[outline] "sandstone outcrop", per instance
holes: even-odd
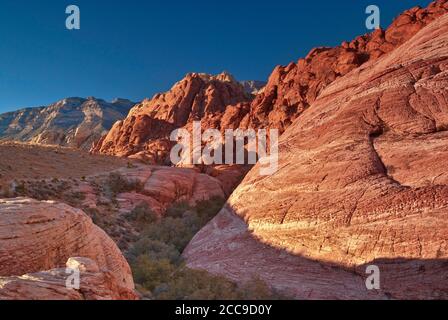
[[[387,30],[380,30],[358,37],[350,42],[343,42],[340,47],[331,48],[323,47],[313,49],[307,57],[287,66],[278,66],[273,72],[266,86],[260,90],[256,90],[257,94],[253,101],[244,94],[256,82],[245,82],[243,87],[229,75],[224,73],[215,77],[201,74],[191,74],[174,86],[168,93],[156,95],[153,99],[147,100],[133,108],[128,118],[116,124],[111,131],[94,146],[92,152],[142,159],[153,163],[164,164],[169,162],[168,157],[172,145],[167,137],[175,129],[188,126],[194,120],[202,120],[203,129],[210,128],[224,129],[249,128],[278,129],[282,133],[311,105],[328,85],[369,61],[374,61],[403,44],[424,27],[448,11],[448,1],[440,0],[431,4],[426,8],[415,7],[401,14]]]
[[[24,290],[25,298],[34,298],[26,293],[35,285],[43,290],[49,285],[59,286],[61,279],[61,271],[40,272],[47,270],[57,269],[66,265],[67,260],[73,257],[83,257],[93,260],[92,264],[96,265],[98,270],[88,275],[88,286],[93,285],[87,291],[94,291],[94,285],[104,286],[104,290],[119,287],[121,291],[106,293],[115,298],[120,297],[120,292],[127,293],[123,298],[132,295],[134,284],[129,265],[114,242],[99,228],[93,224],[91,219],[82,211],[71,207],[65,204],[48,201],[39,201],[23,198],[0,200],[0,278],[0,296],[7,295],[11,292]],[[77,261],[69,260],[72,264]]]
[[[121,210],[129,212],[138,205],[144,203],[148,205],[154,212],[161,214],[165,212],[169,207],[178,202],[185,202],[193,206],[199,202],[217,198],[226,199],[228,195],[224,189],[223,184],[219,179],[190,168],[181,168],[139,165],[134,168],[124,168],[118,171],[128,182],[138,181],[142,184],[142,189],[135,192],[125,193],[117,195],[117,199]],[[236,188],[236,180],[229,178],[228,180],[233,183],[229,188]]]
[[[448,298],[448,188],[445,164],[448,158],[448,15],[442,15],[448,7],[447,1],[437,1],[426,9],[412,9],[401,16],[384,34],[386,41],[383,49],[369,50],[374,60],[365,61],[360,68],[350,62],[348,69],[340,71],[341,77],[324,88],[320,85],[307,88],[309,106],[281,137],[278,173],[262,178],[256,166],[246,177],[217,218],[198,234],[184,254],[191,267],[204,269],[239,280],[251,272],[260,276],[274,287],[287,290],[299,298],[346,298],[350,294],[362,297],[368,293],[361,275],[365,276],[366,266],[372,264],[380,267],[383,285],[374,298],[427,299]],[[299,280],[307,276],[306,264],[319,263],[326,271],[316,273],[314,280]],[[340,59],[355,44],[349,44],[338,49],[335,58]],[[332,51],[316,50],[308,59],[312,61]],[[343,278],[348,274],[337,274],[333,267],[353,272],[351,280]],[[293,85],[283,95],[298,94]],[[274,96],[280,97],[278,84]],[[359,46],[360,38],[354,49],[373,45]],[[298,66],[290,66],[290,70],[298,70]],[[309,274],[314,274],[314,267],[310,267]],[[361,286],[352,286],[352,279]],[[270,92],[269,83],[264,94]],[[379,31],[369,37],[378,37]],[[328,275],[328,281],[319,281]]]
[[[0,300],[136,300],[138,297],[135,292],[118,284],[113,274],[109,271],[102,271],[94,261],[84,258],[70,258],[64,268],[12,277],[0,277]],[[79,290],[67,287],[67,279],[70,274],[66,272],[69,270],[80,270],[80,285]]]
[[[169,138],[172,130],[189,126],[192,122],[201,120],[204,127],[209,128],[219,128],[220,117],[226,112],[228,105],[237,105],[241,103],[248,103],[252,100],[252,96],[245,92],[244,86],[239,83],[228,73],[223,73],[216,76],[206,74],[190,73],[182,80],[174,85],[172,89],[166,93],[155,95],[152,99],[148,99],[137,105],[130,111],[129,115],[125,120],[117,122],[106,136],[101,139],[93,148],[92,152],[142,159],[150,162],[162,164],[167,163],[168,157],[172,144]]]
[[[123,99],[119,99],[109,102],[91,97],[86,99],[80,98],[67,98],[48,106],[36,108],[29,108],[3,114],[0,114],[0,141],[7,141],[28,142],[46,145],[54,145],[89,150],[94,142],[98,141],[112,126],[115,122],[126,117],[134,103],[128,100]]]
[[[256,128],[277,128],[282,132],[287,129],[298,116],[313,103],[322,91],[331,83],[367,62],[375,60],[398,47],[435,19],[448,12],[448,1],[442,0],[431,3],[427,8],[416,7],[406,11],[397,18],[387,30],[376,30],[375,32],[358,37],[350,42],[344,42],[341,46],[333,48],[323,47],[313,49],[304,59],[300,59],[297,63],[292,63],[287,66],[278,66],[273,72],[266,86],[253,102],[248,117],[248,126]]]

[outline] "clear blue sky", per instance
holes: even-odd
[[[278,0],[274,1],[234,0],[219,1],[209,0],[160,0],[0,0],[0,113],[21,107],[43,105],[71,96],[94,96],[110,100],[116,97],[128,98],[137,101],[168,89],[188,72],[218,73],[224,70],[231,72],[240,80],[265,80],[276,65],[296,61],[315,46],[334,46],[365,32],[365,7],[370,4],[379,5],[382,11],[382,25],[386,26],[403,10],[417,5],[426,6],[430,0],[351,0],[329,1]],[[70,31],[65,28],[65,8],[71,4],[79,5],[81,12],[81,31]]]

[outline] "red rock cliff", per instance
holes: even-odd
[[[433,3],[426,8],[415,7],[401,14],[387,30],[378,30],[370,34],[361,36],[350,42],[344,42],[341,46],[333,48],[317,48],[312,50],[307,57],[287,66],[278,66],[273,72],[266,87],[259,93],[253,102],[244,92],[244,88],[226,73],[214,77],[202,74],[190,74],[165,94],[160,94],[136,106],[125,120],[117,123],[108,134],[99,141],[92,150],[93,152],[120,156],[143,158],[157,163],[165,163],[171,147],[168,137],[172,130],[186,126],[194,120],[201,120],[204,128],[232,129],[237,128],[277,128],[282,134],[301,113],[309,107],[329,84],[369,61],[373,61],[398,47],[435,19],[448,11],[448,4],[446,0],[441,0]]]
[[[313,101],[281,137],[279,169],[275,175],[263,177],[256,166],[232,195],[228,204],[215,219],[197,235],[185,252],[190,267],[204,269],[241,281],[250,275],[257,275],[278,289],[284,289],[299,298],[387,298],[410,299],[448,298],[448,177],[446,166],[448,157],[448,14],[442,15],[448,6],[446,1],[439,1],[425,10],[413,9],[401,17],[386,34],[386,39],[410,39],[399,47],[385,54],[356,68],[324,88],[320,88],[309,96]],[[366,265],[379,265],[381,272],[381,291],[368,291],[364,283]],[[419,31],[425,17],[441,16]],[[407,27],[400,28],[404,22],[410,22]]]

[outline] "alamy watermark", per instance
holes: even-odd
[[[368,276],[365,283],[368,290],[380,290],[381,288],[381,276],[380,269],[378,266],[374,265],[369,265],[366,270],[366,273]]]
[[[66,268],[65,272],[68,276],[66,280],[66,288],[69,289],[79,290],[80,288],[80,272],[79,268]]]
[[[71,5],[67,6],[65,13],[69,15],[66,19],[65,25],[68,30],[80,30],[80,22],[81,24],[80,15],[80,9],[78,5]],[[380,28],[380,8],[376,5],[370,5],[366,7],[365,13],[369,15],[366,20],[365,25],[368,30],[374,30]]]
[[[381,20],[380,13],[380,9],[378,6],[374,5],[369,5],[366,9],[365,13],[369,15],[366,20],[365,24],[367,29],[370,30],[375,30],[380,28],[381,23],[380,18]]]
[[[240,129],[235,130],[231,129],[225,130],[224,135],[218,129],[208,129],[203,132],[200,120],[193,123],[192,135],[187,129],[177,129],[172,132],[170,140],[178,143],[172,148],[170,156],[171,162],[175,165],[216,165],[225,164],[229,165],[236,164],[244,165],[245,164],[254,165],[260,163],[260,175],[272,175],[278,171],[279,129],[270,129],[268,135],[268,130],[264,129],[255,130],[251,129],[244,130]]]
[[[66,9],[66,14],[70,15],[66,18],[66,22],[65,24],[67,29],[70,30],[80,30],[80,9],[78,6],[74,5],[69,5]]]

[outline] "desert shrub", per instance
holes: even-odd
[[[142,259],[139,267],[144,269],[145,281],[141,287],[145,290],[149,290],[152,294],[152,298],[160,300],[272,300],[287,299],[289,298],[278,293],[271,289],[260,279],[256,278],[240,286],[224,277],[213,275],[206,271],[189,269],[181,265],[176,269],[175,264],[168,265],[166,260],[159,260],[157,263],[152,260]],[[161,274],[165,272],[168,276]]]
[[[135,168],[135,165],[131,162],[128,161],[127,164],[127,168],[130,169]]]
[[[27,195],[27,189],[24,181],[20,181],[15,187],[15,191],[18,195],[23,196]]]
[[[213,275],[205,271],[192,270],[186,267],[181,257],[181,253],[201,228],[220,211],[225,201],[219,198],[209,200],[200,202],[194,209],[185,203],[177,203],[167,210],[166,214],[159,220],[150,218],[146,221],[147,208],[140,208],[131,214],[137,222],[141,217],[147,226],[142,233],[141,238],[129,250],[127,256],[133,271],[138,290],[146,297],[153,299],[166,300],[225,300],[244,299],[248,300],[275,299],[283,297],[272,291],[262,280],[255,278],[243,285],[239,286],[223,277]]]
[[[170,261],[170,263],[176,264],[180,262],[180,252],[172,245],[167,244],[158,240],[154,240],[146,238],[143,238],[136,242],[128,252],[128,259],[131,263],[131,264],[138,260],[136,259],[141,256],[146,256],[152,260],[162,260],[164,259]]]
[[[153,291],[157,287],[165,283],[169,282],[176,268],[170,261],[165,259],[159,260],[154,260],[146,255],[143,255],[138,257],[133,265],[133,270],[134,278],[135,282],[139,284],[149,291]]]
[[[148,204],[144,203],[142,203],[133,209],[128,215],[128,219],[133,222],[140,228],[145,228],[145,226],[152,224],[158,221],[159,217],[157,213],[156,213],[150,208]]]
[[[223,198],[219,197],[214,197],[209,200],[203,201],[198,202],[195,209],[200,219],[202,224],[205,225],[212,219],[216,216],[216,215],[223,207],[226,201]]]
[[[191,209],[190,205],[186,202],[177,202],[169,208],[167,210],[165,214],[165,217],[178,218],[182,218],[185,212],[191,210]]]
[[[158,240],[173,246],[178,250],[182,252],[200,228],[199,219],[195,213],[191,213],[181,218],[173,218],[169,217],[162,219],[159,223],[150,225],[143,231],[143,236],[148,239]]]
[[[154,295],[156,299],[165,300],[232,300],[237,299],[241,296],[238,291],[238,287],[233,283],[223,277],[214,276],[205,271],[194,270],[186,268],[182,268],[176,272],[166,285],[160,286],[154,290]]]
[[[67,194],[64,194],[61,196],[62,200],[70,205],[75,206],[79,206],[81,202],[85,200],[86,199],[86,195],[84,193],[80,192],[71,192]],[[51,196],[55,197],[58,195],[53,192]]]
[[[107,183],[112,193],[116,195],[116,194],[134,191],[140,191],[144,188],[141,182],[137,180],[129,180],[124,178],[121,174],[114,172],[109,174],[107,181]]]

